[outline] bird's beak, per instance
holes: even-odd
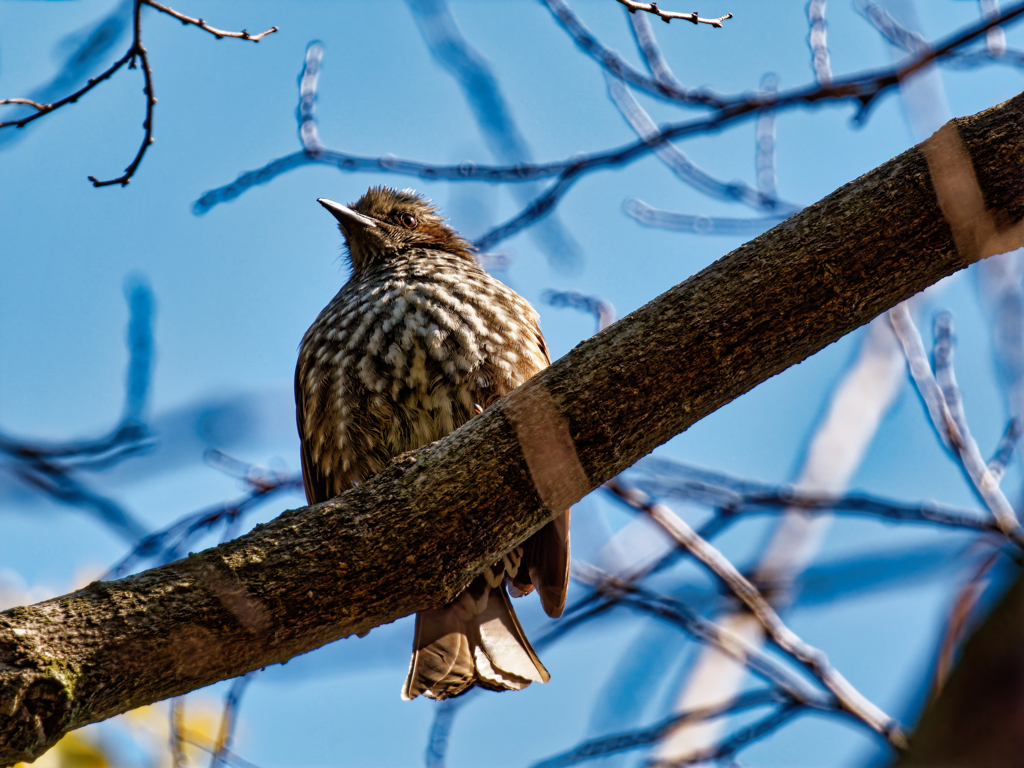
[[[354,230],[368,229],[377,227],[376,220],[372,218],[359,213],[345,206],[330,200],[323,198],[319,198],[318,202],[334,216],[346,233],[350,233]]]

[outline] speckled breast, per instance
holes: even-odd
[[[394,455],[420,447],[446,435],[475,415],[477,405],[483,409],[549,364],[535,310],[519,295],[464,258],[439,251],[412,251],[355,274],[321,314],[302,340],[298,374],[305,400],[305,423],[300,426],[309,444],[312,460],[331,478],[335,494],[378,473]]]

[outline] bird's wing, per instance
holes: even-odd
[[[523,555],[519,569],[515,576],[509,579],[510,585],[517,596],[531,592],[536,588],[545,612],[552,617],[559,617],[564,609],[568,588],[570,560],[570,509],[566,511],[535,534],[524,544]],[[546,363],[550,363],[549,351],[539,325],[534,323],[534,336],[540,356]]]
[[[316,462],[312,460],[309,440],[305,432],[306,418],[306,398],[301,386],[302,358],[296,366],[295,381],[295,394],[297,426],[301,445],[301,458],[302,472],[306,497],[309,504],[315,504],[323,502],[333,497],[329,480],[320,470]]]

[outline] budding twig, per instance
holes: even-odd
[[[135,157],[120,176],[107,180],[101,180],[92,175],[87,178],[96,187],[128,184],[140,165],[148,147],[154,143],[153,132],[153,109],[156,103],[153,88],[153,75],[146,50],[141,41],[141,7],[146,5],[188,24],[194,25],[218,38],[229,37],[257,42],[267,35],[277,31],[276,26],[256,35],[250,35],[246,30],[231,32],[210,27],[203,19],[194,19],[151,0],[135,0],[133,10],[133,37],[131,45],[125,54],[101,74],[89,79],[86,85],[63,98],[50,103],[44,103],[25,98],[10,98],[0,100],[0,105],[19,105],[31,107],[36,111],[21,118],[0,123],[0,129],[8,127],[21,128],[39,118],[69,104],[74,103],[100,83],[108,79],[126,64],[130,70],[141,66],[144,82],[143,92],[146,99],[146,110],[143,124],[144,136]]]
[[[161,12],[176,18],[186,25],[193,25],[211,34],[218,39],[226,37],[248,40],[258,42],[266,36],[279,30],[275,26],[259,34],[251,35],[244,29],[239,32],[232,32],[218,29],[207,25],[204,19],[189,17],[173,9],[150,0],[142,0],[143,4],[147,5]]]
[[[721,29],[723,21],[733,18],[733,14],[731,13],[715,18],[704,18],[699,16],[697,12],[685,13],[664,11],[659,9],[656,2],[647,3],[635,2],[631,0],[616,0],[633,13],[640,11],[657,16],[667,23],[674,19],[678,19],[691,22],[695,25],[704,24]]]

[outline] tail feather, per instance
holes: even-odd
[[[523,546],[523,554],[517,573],[509,579],[511,593],[516,597],[527,594],[536,588],[545,612],[553,618],[559,617],[564,610],[569,582],[570,548],[569,530],[571,509],[549,523],[531,537]]]
[[[516,617],[503,584],[491,589],[481,576],[466,591],[479,595],[471,600],[456,600],[442,608],[418,613],[413,653],[409,671],[401,697],[408,700],[422,694],[435,699],[447,699],[463,693],[475,684],[493,690],[520,690],[533,681],[548,682],[550,676],[530,645]],[[473,613],[466,608],[475,604],[481,607]]]

